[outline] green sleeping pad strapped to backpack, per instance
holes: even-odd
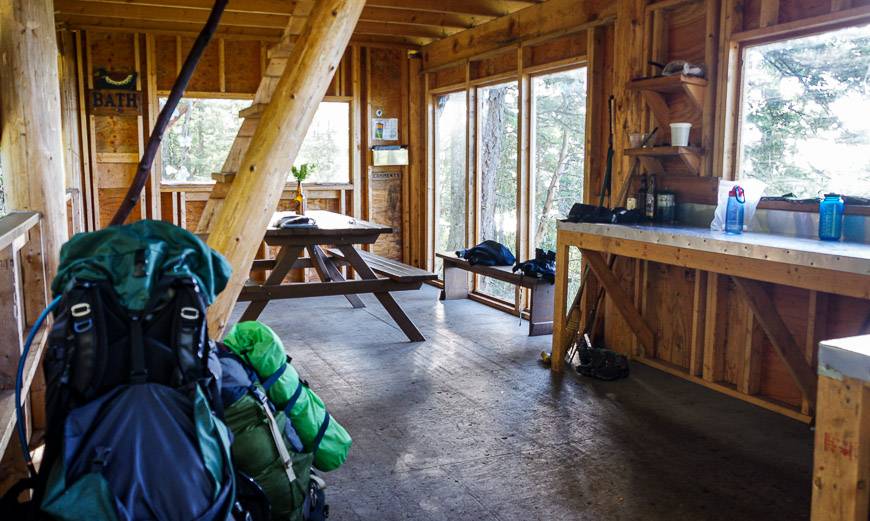
[[[272,412],[264,391],[254,375],[245,376],[244,362],[232,355],[221,353],[221,364],[224,374],[222,395],[225,401],[224,420],[234,437],[231,447],[232,458],[237,469],[254,480],[262,489],[271,504],[271,519],[278,521],[302,521],[304,504],[310,483],[313,453],[297,451],[302,447],[294,447],[290,439],[297,438],[284,413],[280,411]],[[283,461],[288,461],[292,466],[288,469]]]
[[[223,341],[226,347],[243,359],[256,371],[267,391],[269,399],[290,418],[306,452],[314,452],[314,467],[324,472],[334,470],[341,466],[346,459],[352,442],[350,435],[327,411],[323,401],[309,388],[289,362],[280,338],[267,326],[259,322],[241,322],[233,326]]]

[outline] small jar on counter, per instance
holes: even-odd
[[[657,193],[656,202],[656,221],[661,223],[672,224],[676,222],[676,194],[672,192],[662,191]]]

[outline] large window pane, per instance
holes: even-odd
[[[249,100],[206,99],[183,98],[176,108],[162,142],[161,154],[162,164],[162,181],[171,183],[212,182],[211,174],[220,171],[226,158],[231,145],[235,138],[242,121],[238,116],[239,111],[251,105]],[[166,101],[166,98],[160,98],[159,103],[161,110]]]
[[[435,99],[435,173],[436,205],[435,250],[440,253],[450,253],[466,247],[466,151],[467,117],[466,96],[464,92],[442,95]],[[436,272],[441,272],[442,261],[436,257]]]
[[[305,183],[350,183],[350,104],[346,102],[321,102],[310,126],[294,164],[298,166],[305,163],[314,165],[314,172],[306,179]]]
[[[573,203],[583,201],[583,184],[585,149],[586,86],[586,67],[572,70],[539,76],[532,78],[532,92],[534,127],[534,179],[535,195],[531,239],[533,246],[547,250],[556,250],[557,219],[566,217]],[[573,294],[579,284],[581,266],[579,256],[573,254],[569,268],[569,292]]]
[[[518,90],[517,84],[512,82],[478,89],[480,124],[479,149],[480,153],[480,221],[479,236],[481,240],[495,240],[505,245],[516,253],[517,215],[517,142]],[[478,287],[480,291],[510,302],[515,301],[515,286],[480,276]]]
[[[811,197],[823,192],[834,192],[870,197],[870,61],[870,26],[861,26],[747,48],[744,54],[744,87],[742,95],[743,118],[741,132],[741,175],[761,179],[768,184],[767,195],[794,194],[801,197]]]

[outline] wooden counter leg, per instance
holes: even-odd
[[[818,386],[812,500],[812,521],[867,521],[870,502],[870,385],[859,380],[846,377],[838,379],[820,375]]]
[[[556,270],[554,300],[554,317],[551,356],[551,370],[555,372],[562,372],[565,354],[565,347],[564,336],[572,333],[565,331],[566,323],[568,282],[569,256],[569,246],[562,241],[561,237],[557,235],[557,247]]]

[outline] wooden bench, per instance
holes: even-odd
[[[358,250],[359,254],[374,273],[394,281],[402,283],[422,283],[428,281],[432,281],[437,279],[437,274],[391,259],[386,258],[363,250]],[[335,248],[329,250],[329,254],[333,257],[336,263],[341,264],[346,264],[343,254],[339,249]]]
[[[545,281],[525,276],[520,273],[513,273],[511,267],[496,267],[472,265],[466,260],[458,258],[454,255],[437,253],[437,257],[443,260],[444,268],[444,288],[441,295],[442,300],[464,299],[468,297],[469,291],[467,271],[526,288],[531,289],[531,300],[529,314],[529,336],[535,336],[551,334],[553,329],[554,305],[555,286]]]

